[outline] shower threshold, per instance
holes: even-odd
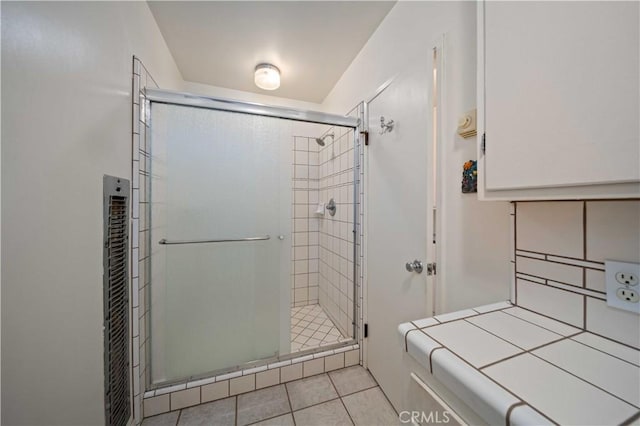
[[[350,341],[353,338],[344,336],[328,316],[319,304],[296,307],[291,309],[291,353],[317,348],[338,343]]]

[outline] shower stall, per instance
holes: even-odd
[[[356,326],[356,229],[358,182],[356,177],[358,118],[280,108],[150,89],[143,113],[150,124],[146,138],[150,157],[146,213],[150,226],[144,242],[150,254],[149,320],[147,362],[150,368],[147,387],[161,386],[265,364],[354,342]],[[335,216],[324,207],[332,200]]]

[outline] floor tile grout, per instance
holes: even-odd
[[[285,387],[285,391],[286,393],[289,406],[291,415],[293,420],[294,426],[296,425],[295,418],[293,414],[293,411],[291,401],[286,383],[282,385]]]
[[[347,409],[345,402],[344,404],[343,398],[340,394],[331,377],[331,375],[327,374],[331,383],[339,397],[341,403],[347,413],[348,416],[352,424],[355,425],[355,423],[349,412],[348,407]]]
[[[368,370],[361,366],[356,366],[346,367],[339,369],[304,378],[297,379],[286,383],[270,386],[263,389],[276,388],[279,386],[283,386],[286,394],[288,411],[269,417],[259,420],[250,424],[251,425],[265,421],[271,420],[282,416],[291,415],[294,426],[297,424],[295,418],[295,413],[325,404],[339,399],[347,414],[351,422],[355,425],[357,425],[348,409],[344,399],[353,395],[377,389],[383,394],[385,399],[397,416],[397,412],[386,396],[375,379]],[[293,407],[288,386],[293,383],[305,380],[311,377],[319,377],[323,375],[326,376],[336,396],[326,400],[293,410]],[[339,373],[342,370],[350,369],[355,368],[363,369],[373,381],[374,385],[341,395],[332,376]],[[235,395],[226,398],[234,398],[234,406],[233,410],[234,418],[234,425],[238,426],[239,412],[239,397]],[[184,409],[180,409],[175,422],[176,426],[180,424]],[[258,392],[258,390],[246,393]]]

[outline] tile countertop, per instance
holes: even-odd
[[[405,350],[431,374],[460,398],[488,423],[514,425],[518,424],[607,425],[636,423],[640,414],[640,351],[505,302],[494,304],[404,323],[398,327]]]

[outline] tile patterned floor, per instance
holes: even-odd
[[[313,305],[308,305],[291,309],[291,352],[295,352],[314,348],[349,340],[351,338],[343,336],[336,326],[328,317],[320,305],[317,304]]]
[[[294,426],[360,425],[365,426],[387,426],[400,424],[397,414],[369,372],[361,366],[354,366],[314,376],[208,403],[144,419],[142,426],[182,426],[215,425],[243,426],[247,425]]]

